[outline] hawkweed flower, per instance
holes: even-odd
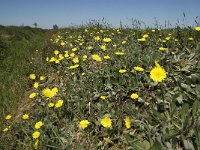
[[[136,66],[135,65],[134,70],[140,72],[144,71],[144,69],[142,67]]]
[[[35,131],[32,135],[33,139],[38,139],[40,136],[40,132],[39,131]]]
[[[162,68],[156,61],[155,64],[156,65],[150,72],[150,76],[152,80],[158,82],[163,82],[161,81],[165,80],[166,76],[167,78],[166,71],[165,72],[164,68]]]
[[[27,120],[29,119],[29,115],[28,114],[24,114],[22,117],[22,119]]]
[[[82,129],[84,129],[88,127],[90,123],[88,120],[82,120],[82,122],[81,120],[79,124]]]
[[[164,51],[168,50],[168,48],[160,47],[159,49],[160,51]]]
[[[74,64],[75,62],[75,64],[79,63],[79,61],[78,57],[74,57],[72,60]]]
[[[36,75],[35,74],[31,74],[30,73],[29,78],[33,80],[36,79]]]
[[[124,52],[115,52],[115,55],[124,55]]]
[[[99,47],[104,51],[108,50],[107,49],[106,45],[103,45]]]
[[[119,73],[124,73],[128,71],[125,69],[121,69],[120,68]]]
[[[195,27],[196,32],[197,31],[200,31],[200,25],[199,27]]]
[[[49,108],[54,107],[54,103],[48,103],[48,106]]]
[[[54,54],[57,55],[59,54],[59,51],[58,50],[54,50]]]
[[[13,117],[11,115],[7,115],[5,118],[7,120],[9,120]]]
[[[112,41],[111,38],[104,38],[103,41],[107,43],[111,42]]]
[[[95,54],[93,54],[92,57],[92,59],[99,62],[102,61],[100,56]]]
[[[44,76],[40,76],[40,80],[42,81],[46,78]]]
[[[130,97],[132,98],[130,99],[134,99],[134,100],[138,98],[139,97],[138,94],[134,93],[132,93]]]
[[[29,97],[31,99],[35,98],[37,94],[37,93],[34,92],[30,94]]]
[[[105,116],[101,119],[101,125],[106,128],[110,128],[112,125],[112,120],[109,118],[111,117]]]
[[[105,100],[106,100],[106,96],[102,96],[104,95],[100,96],[100,99]]]
[[[40,129],[41,128],[43,124],[42,121],[40,121],[35,124],[35,129]]]
[[[129,117],[127,115],[124,120],[125,121],[125,125],[127,129],[131,128],[131,121]]]
[[[34,88],[38,88],[39,84],[38,82],[35,82],[33,85]]]
[[[104,59],[110,59],[110,56],[106,55],[105,57],[104,55]]]
[[[62,106],[63,104],[63,99],[62,101],[61,99],[57,101],[55,105],[55,108],[58,108]]]

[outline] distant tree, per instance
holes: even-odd
[[[53,24],[53,30],[57,30],[58,28],[59,27],[55,24],[54,26]]]
[[[37,23],[35,21],[33,24],[36,29],[37,27]]]

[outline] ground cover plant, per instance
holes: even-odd
[[[3,116],[0,142],[2,149],[108,149],[135,149],[139,150],[148,149],[158,150],[165,149],[199,149],[200,145],[200,74],[200,65],[199,61],[200,53],[200,27],[192,28],[182,28],[178,27],[169,29],[143,29],[113,28],[96,24],[83,27],[61,29],[51,32],[51,36],[48,41],[45,48],[37,49],[37,54],[32,55],[31,66],[35,69],[31,69],[25,78],[29,80],[27,84],[29,88],[25,91],[23,100],[16,110],[8,112]],[[46,71],[35,71],[38,67],[42,70]],[[33,66],[38,63],[43,65]]]

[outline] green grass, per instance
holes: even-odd
[[[28,27],[19,27],[11,26],[7,27],[3,26],[0,26],[0,84],[1,82],[0,89],[0,114],[5,115],[15,109],[19,102],[21,102],[24,97],[25,92],[28,88],[28,81],[27,76],[32,70],[36,69],[35,71],[42,70],[36,67],[31,65],[30,62],[31,58],[35,56],[35,50],[38,49],[42,50],[46,46],[45,39],[47,31],[40,29],[36,29]]]
[[[12,57],[21,56],[20,63],[25,58],[30,58],[23,62],[22,72],[15,72],[12,76],[11,80],[5,87],[8,89],[13,86],[16,90],[19,83],[24,85],[20,93],[27,93],[20,96],[23,100],[20,104],[4,102],[2,106],[7,107],[11,105],[18,108],[17,111],[10,111],[12,118],[9,120],[3,120],[2,129],[9,126],[11,128],[6,132],[2,132],[0,139],[2,149],[33,149],[37,147],[40,149],[134,149],[138,150],[149,149],[156,150],[167,149],[199,149],[200,145],[200,116],[200,69],[199,65],[200,47],[200,33],[191,28],[155,29],[155,32],[150,29],[114,29],[104,26],[94,25],[85,27],[61,29],[54,33],[50,32],[51,36],[47,45],[41,41],[41,44],[36,44],[42,36],[31,43],[36,46],[24,55],[16,54]],[[155,66],[155,61],[157,61],[167,73],[166,79],[158,83],[153,81],[150,76],[150,72]],[[58,93],[47,99],[42,92],[45,88],[51,88],[58,87]],[[112,127],[108,128],[102,126],[101,121],[104,116],[109,116],[112,121]],[[56,104],[58,100],[63,100],[63,104],[60,108],[53,107],[49,109],[48,105],[50,102]],[[81,120],[88,120],[90,123],[87,128],[82,129],[79,124]],[[73,61],[73,57],[78,57],[79,61],[79,66],[73,70],[68,67],[76,65]],[[131,128],[126,128],[124,120],[126,116],[130,116]],[[100,55],[102,62],[94,61],[91,56],[94,54]],[[40,137],[37,139],[33,139],[32,134],[36,131],[40,131]],[[144,68],[144,72],[138,72],[133,69],[136,65]],[[35,123],[42,120],[43,126],[37,130],[35,127]],[[36,79],[27,81],[30,73],[36,73]],[[11,92],[8,90],[4,93],[8,95],[18,96],[15,90]],[[132,93],[136,93],[140,96],[134,100],[130,98]],[[30,115],[28,120],[22,120],[22,115],[26,113]],[[137,41],[144,35],[148,35],[145,42]],[[36,97],[32,99],[28,98],[32,92],[38,93]],[[112,41],[108,43],[103,42],[104,37],[109,37]],[[101,50],[100,45],[107,45],[107,51]],[[42,74],[46,77],[43,82],[38,79]],[[39,88],[33,88],[34,82],[39,82]],[[128,70],[123,74],[119,73],[120,68]],[[163,51],[158,49],[165,46],[169,50]],[[99,42],[94,40],[94,36],[100,36]],[[66,51],[70,54],[75,52],[75,56],[67,56]],[[116,55],[115,52],[124,52],[124,55]],[[111,58],[107,60],[103,57],[107,55]],[[83,60],[83,55],[87,55],[87,59]],[[7,57],[8,62],[13,63],[13,61]],[[105,100],[100,99],[101,96],[106,96]],[[88,50],[88,46],[92,46],[92,50]],[[40,49],[37,54],[34,49]],[[59,54],[55,54],[55,50],[58,50]],[[21,76],[21,80],[14,77]],[[24,40],[20,46],[26,43]],[[127,43],[122,44],[123,40]],[[188,38],[194,38],[190,41]],[[73,51],[76,47],[77,51]],[[9,63],[5,63],[10,67]]]

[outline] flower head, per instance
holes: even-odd
[[[35,131],[32,135],[32,136],[34,139],[38,139],[40,136],[40,132],[39,131]]]
[[[83,121],[79,121],[81,122],[79,123],[81,128],[83,129],[87,128],[90,123],[88,120],[81,120]]]
[[[101,119],[101,125],[106,128],[110,128],[112,126],[112,122],[110,118],[111,117],[105,116]]]
[[[13,117],[11,115],[7,115],[5,118],[7,120],[9,120]]]
[[[132,93],[130,97],[132,98],[130,99],[134,99],[134,100],[138,98],[139,97],[138,94],[134,93]]]
[[[124,120],[125,121],[125,125],[127,129],[131,128],[131,121],[129,117],[127,115]]]
[[[36,75],[35,74],[31,74],[30,73],[29,78],[33,80],[36,79]]]
[[[29,119],[29,115],[28,114],[24,114],[22,117],[22,119],[26,120]]]
[[[163,68],[156,62],[155,61],[156,66],[150,71],[150,76],[152,80],[158,82],[162,82],[164,80],[166,79],[164,78],[168,77],[166,75],[166,71],[163,69],[165,68]]]
[[[35,98],[37,94],[37,93],[34,92],[30,94],[29,97],[31,99]]]
[[[111,38],[104,38],[103,41],[107,43],[111,42],[112,41]]]
[[[42,121],[40,121],[35,124],[35,129],[40,129],[43,124]]]
[[[142,67],[136,66],[135,65],[134,70],[140,72],[144,71],[144,69]]]
[[[200,25],[199,27],[195,27],[196,32],[197,31],[200,31]]]
[[[95,54],[93,56],[92,54],[92,59],[96,61],[100,61],[98,62],[102,61],[100,56]]]
[[[61,99],[57,101],[55,105],[55,108],[58,108],[62,106],[63,104],[63,99],[62,101]]]
[[[125,69],[121,69],[120,68],[119,73],[124,73],[128,71]]]
[[[34,88],[38,88],[39,84],[38,82],[35,82],[33,85]]]

